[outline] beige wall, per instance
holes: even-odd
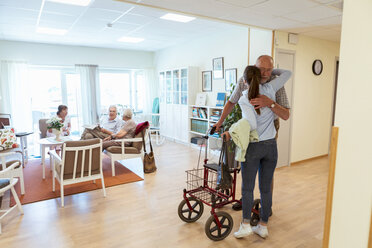
[[[328,153],[330,134],[330,130],[332,119],[332,110],[334,89],[335,69],[335,60],[339,55],[339,43],[314,38],[302,35],[299,35],[298,43],[295,45],[288,43],[288,33],[279,31],[275,31],[275,49],[283,49],[295,51],[296,55],[295,61],[294,82],[293,97],[291,115],[293,125],[292,134],[291,162],[294,162],[326,154]],[[320,59],[323,63],[323,71],[321,75],[317,76],[312,73],[312,64],[315,59]]]
[[[340,69],[338,85],[335,124],[339,129],[338,148],[336,164],[335,178],[329,247],[350,247],[367,248],[368,240],[372,202],[372,142],[372,106],[371,102],[372,82],[371,78],[367,76],[372,67],[372,33],[367,30],[371,30],[372,16],[372,0],[361,0],[357,1],[345,0],[344,5],[342,30],[340,54]]]

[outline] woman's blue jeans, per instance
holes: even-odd
[[[243,219],[247,220],[251,220],[251,210],[253,206],[253,191],[254,191],[256,175],[258,170],[259,185],[261,201],[261,211],[260,215],[261,221],[267,223],[271,209],[272,203],[271,183],[277,162],[278,155],[277,148],[277,144],[275,139],[271,139],[254,143],[250,143],[247,150],[244,163],[243,161],[241,165],[242,179],[242,205]]]

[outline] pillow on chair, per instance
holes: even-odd
[[[0,129],[0,151],[7,150],[7,149],[16,148],[18,147],[16,135],[14,133],[14,129]]]
[[[147,121],[140,123],[136,126],[135,135],[136,137],[143,129],[144,131],[144,129],[149,127],[149,122]]]

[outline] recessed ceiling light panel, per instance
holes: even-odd
[[[36,31],[38,33],[42,34],[59,35],[65,35],[68,31],[69,30],[63,29],[58,29],[42,27],[38,27]]]
[[[160,17],[162,19],[169,20],[173,21],[186,23],[191,21],[197,18],[183,15],[169,13],[167,14],[166,14]]]
[[[124,36],[118,39],[119,42],[121,42],[134,43],[138,43],[143,41],[144,39],[145,38],[132,37],[128,37]]]
[[[91,0],[49,0],[47,1],[54,2],[64,4],[74,5],[81,6],[88,6],[90,4]]]

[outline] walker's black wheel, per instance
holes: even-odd
[[[217,224],[214,216],[212,215],[209,217],[205,225],[205,232],[206,234],[211,240],[218,241],[222,240],[227,237],[230,233],[233,227],[233,221],[232,217],[228,213],[221,211],[220,212],[216,212],[216,215],[221,225],[220,229]]]
[[[251,220],[250,222],[251,226],[256,226],[258,223],[260,219],[260,218],[259,214],[258,214],[252,211]],[[253,205],[253,209],[257,210],[258,212],[259,213],[260,213],[260,199],[255,199]]]
[[[204,208],[203,203],[199,200],[196,199],[192,197],[189,197],[188,200],[192,208],[191,211],[189,208],[187,204],[185,199],[180,202],[178,209],[178,214],[179,216],[184,222],[191,223],[196,221],[202,216]]]

